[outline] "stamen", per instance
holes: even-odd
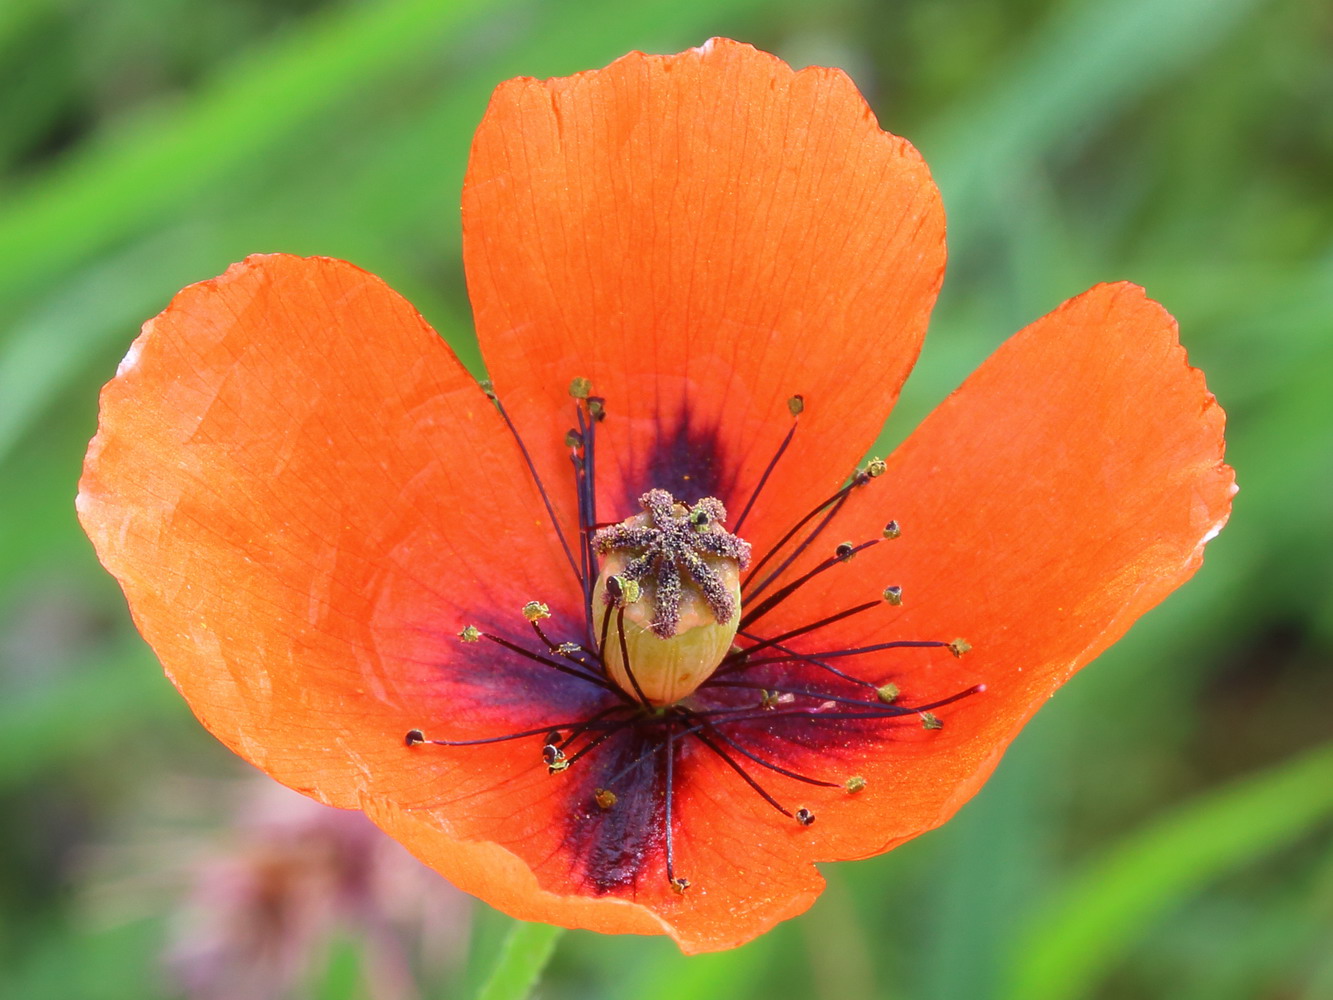
[[[867,710],[863,712],[839,711],[822,711],[818,709],[803,709],[757,710],[752,707],[706,710],[697,710],[692,713],[715,724],[719,721],[734,723],[758,720],[770,720],[787,717],[797,717],[813,720],[838,720],[857,719],[870,720],[900,718],[929,712],[975,694],[985,692],[985,684],[979,684],[950,696],[925,705],[909,706],[879,706],[864,702]],[[830,698],[825,702],[831,705],[836,703]]]
[[[568,768],[570,763],[565,754],[558,746],[549,743],[542,748],[542,756],[548,768],[548,773],[553,774],[560,772]]]
[[[621,720],[612,727],[607,729],[591,740],[567,759],[565,766],[569,767],[591,751],[635,721],[631,718],[629,719]]]
[[[548,606],[539,602],[531,601],[523,607],[523,613],[537,636],[549,651],[566,659],[588,670],[594,667],[583,658],[589,652],[576,643],[568,642],[557,643],[548,636],[538,623],[542,619],[552,617]],[[475,630],[479,639],[483,634]]]
[[[807,573],[786,584],[760,604],[742,616],[740,627],[745,628],[779,605],[788,597],[812,579],[838,564],[848,562],[856,553],[879,543],[880,539],[873,539],[854,546],[847,542],[839,545],[833,557],[824,560]],[[765,579],[765,585],[777,575]],[[753,598],[760,588],[756,588],[756,591],[749,596]]]
[[[544,665],[617,694],[623,696],[618,687],[605,679],[568,665],[541,655],[502,637],[486,632],[479,632],[479,635],[530,660]]]
[[[783,767],[759,756],[746,748],[738,742],[715,726],[709,725],[708,729],[710,733],[721,739],[737,751],[761,766],[795,780],[812,785],[831,788],[842,787],[837,783],[817,779]],[[686,716],[693,717],[694,713],[687,711]]]
[[[733,533],[739,534],[745,521],[779,461],[791,443],[797,428],[800,416],[804,408],[803,396],[798,394],[788,399],[788,408],[793,418],[791,426],[765,470],[732,529]]]
[[[543,726],[499,736],[459,741],[427,738],[421,729],[410,729],[403,740],[407,746],[415,746],[421,744],[428,744],[451,747],[484,745],[505,742],[548,734],[553,729],[562,729],[574,726],[586,725],[586,720],[578,722],[564,723]]]
[[[583,586],[585,574],[581,573],[566,539],[555,511],[529,452],[511,419],[495,391],[492,383],[488,379],[479,384],[498,411],[519,448],[524,462],[544,504],[551,523],[572,570],[581,586]]]
[[[674,780],[675,733],[668,731],[665,744],[666,753],[665,774],[665,837],[666,871],[668,882],[672,889],[679,894],[683,894],[691,885],[687,879],[676,877],[674,869],[673,806]]]
[[[874,688],[874,684],[869,681],[846,673],[831,665],[812,656],[801,653],[773,640],[767,640],[764,645],[774,647],[789,657],[791,661],[798,661],[808,663],[849,682],[865,687]],[[755,665],[767,662],[789,662],[770,658],[752,660],[742,660],[716,672],[713,677],[721,678],[729,674],[733,674]],[[751,637],[747,632],[741,634]]]
[[[939,641],[917,640],[901,640],[848,649],[823,651],[807,654],[808,656],[826,659],[865,654],[893,648],[925,648],[948,647],[952,649],[952,644]],[[777,657],[765,657],[747,662],[748,667],[768,663],[788,662],[795,658],[804,658],[800,656],[781,656]]]
[[[724,663],[731,664],[746,660],[748,656],[757,650],[774,646],[781,648],[780,644],[789,639],[794,638],[879,606],[879,601],[871,601],[837,613],[769,639],[763,639],[751,633],[738,630],[738,634],[754,641],[755,645],[743,649],[736,648],[724,658]],[[729,672],[724,670],[718,674]]]
[[[825,529],[852,491],[885,473],[887,466],[881,459],[872,459],[865,468],[855,473],[850,482],[801,518],[758,563],[743,582],[743,587],[750,591],[746,598],[753,599],[786,569]],[[781,564],[778,569],[757,586],[750,590],[750,583],[757,577],[764,566],[811,520],[832,505],[833,509]]]
[[[622,664],[636,696],[646,709],[651,705],[634,673],[630,659],[624,626],[624,620],[625,608],[623,604],[617,608],[617,632]],[[603,630],[605,633],[605,616],[609,616],[610,610],[609,605],[604,613],[604,621]],[[617,579],[611,576],[608,581],[608,593],[610,580]]]
[[[822,702],[853,705],[874,706],[875,703],[862,698],[835,695],[824,692],[785,687],[742,681],[728,681],[722,680],[708,686],[756,690],[795,697],[806,697]],[[878,692],[883,689],[878,689],[870,682],[864,681],[857,682]],[[885,700],[880,695],[880,701]]]
[[[695,737],[729,766],[766,802],[773,808],[788,817],[795,818],[793,813],[782,805],[766,790],[737,762],[721,747],[717,744],[705,733],[701,731]]]
[[[851,487],[849,486],[813,510],[779,541],[742,582],[743,590],[747,591],[746,600],[753,600],[786,571],[827,527],[845,503]],[[776,555],[810,518],[822,512],[827,505],[831,505],[824,517],[815,527],[775,569],[757,585],[751,585],[763,564]]]

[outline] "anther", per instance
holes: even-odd
[[[899,538],[902,533],[901,527],[896,520],[890,520],[885,526],[883,530],[883,536],[885,539],[892,540]]]
[[[482,390],[493,402],[499,400],[495,391],[493,382],[488,379],[479,381],[479,386]]]
[[[568,429],[565,435],[565,445],[572,450],[581,450],[584,445],[584,440],[582,434],[578,431],[574,429]]]
[[[574,378],[571,382],[569,389],[569,394],[576,399],[587,399],[591,392],[592,386],[591,382],[588,378],[579,376]]]
[[[599,808],[603,810],[609,810],[616,805],[618,798],[615,793],[608,789],[602,788],[597,788],[594,793],[594,801]]]
[[[543,759],[548,768],[548,772],[552,774],[565,770],[569,767],[569,762],[563,750],[553,743],[549,743],[542,748]]]
[[[790,414],[794,417],[798,416],[804,411],[804,400],[802,395],[796,394],[789,398],[787,403]]]
[[[573,656],[585,651],[581,645],[571,642],[562,642],[555,647],[555,652],[565,656]]]
[[[672,877],[669,881],[671,889],[682,896],[691,884],[688,879],[681,877]]]
[[[866,779],[862,776],[857,775],[848,778],[845,783],[845,787],[848,793],[853,794],[859,793],[865,789],[867,785]]]
[[[886,602],[894,606],[900,606],[903,602],[903,591],[901,586],[893,585],[885,588],[883,592],[883,596]]]
[[[606,585],[605,603],[613,607],[623,608],[638,601],[641,594],[641,587],[638,581],[614,575],[607,578]]]
[[[549,606],[541,602],[535,601],[530,601],[523,606],[522,611],[525,618],[530,622],[535,623],[541,620],[551,617]]]
[[[606,415],[605,404],[605,400],[600,397],[591,396],[586,399],[589,412],[594,421],[600,422],[604,420]]]
[[[939,730],[943,728],[943,723],[941,719],[932,712],[922,712],[920,716],[923,728],[927,730]]]
[[[419,729],[412,729],[407,732],[404,739],[405,745],[410,747],[424,743],[426,741],[423,731]]]
[[[887,470],[887,462],[882,459],[876,458],[869,461],[865,469],[866,474],[871,478],[877,478],[883,475]]]
[[[808,809],[803,807],[797,810],[794,815],[797,822],[804,826],[811,826],[815,820],[815,814]]]
[[[849,561],[855,553],[856,549],[854,545],[850,541],[846,541],[837,545],[835,549],[835,558],[844,562]]]
[[[970,651],[972,647],[967,641],[961,638],[958,638],[947,644],[950,651],[956,658],[960,658],[966,653]]]
[[[481,631],[474,626],[469,624],[462,629],[458,634],[462,641],[470,643],[477,642],[482,636]]]
[[[896,684],[889,682],[877,688],[877,693],[880,700],[887,704],[891,704],[896,701],[900,694],[900,689]]]

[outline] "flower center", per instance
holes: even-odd
[[[463,643],[485,642],[596,694],[581,718],[534,716],[531,728],[464,739],[428,738],[422,729],[409,729],[403,743],[458,748],[521,741],[534,741],[532,759],[554,776],[578,770],[587,798],[569,813],[570,835],[596,841],[586,875],[601,892],[632,885],[660,842],[661,871],[672,891],[683,894],[692,883],[676,871],[677,797],[699,758],[714,757],[769,806],[805,829],[815,822],[815,810],[782,800],[794,795],[860,794],[868,786],[865,776],[807,774],[799,764],[824,746],[895,742],[914,728],[936,733],[945,723],[934,711],[981,693],[986,685],[978,683],[944,694],[920,674],[904,679],[906,692],[891,678],[900,674],[878,654],[911,649],[936,650],[959,658],[971,648],[962,639],[894,639],[852,646],[820,639],[830,627],[904,602],[903,588],[893,584],[859,602],[775,634],[761,622],[814,578],[845,566],[858,553],[903,534],[897,520],[886,523],[879,538],[838,543],[828,556],[797,576],[792,567],[812,546],[826,544],[823,534],[850,499],[887,471],[884,461],[871,460],[828,498],[806,513],[741,576],[750,560],[750,545],[722,526],[728,515],[720,500],[707,496],[688,507],[665,489],[651,489],[640,498],[642,513],[604,527],[597,520],[595,460],[598,427],[607,417],[606,399],[592,395],[589,380],[576,377],[570,387],[578,426],[566,433],[578,506],[578,532],[571,546],[529,452],[490,384],[482,385],[517,443],[582,594],[585,621],[554,623],[579,642],[548,633],[551,607],[532,599],[521,610],[531,632],[526,638],[502,625],[492,632],[467,623],[458,634]],[[793,438],[805,403],[799,394],[788,401],[791,426],[733,525],[739,532]],[[783,783],[776,795],[765,786],[767,780]]]
[[[727,514],[721,502],[709,496],[688,507],[663,489],[652,489],[639,499],[644,512],[594,534],[593,546],[604,557],[592,598],[592,615],[600,637],[599,648],[608,673],[623,691],[657,707],[675,704],[693,693],[718,667],[731,648],[740,620],[741,596],[740,572],[749,563],[750,545],[721,526]]]

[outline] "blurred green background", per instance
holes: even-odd
[[[345,913],[303,846],[341,836],[272,834],[267,794],[196,724],[132,629],[120,595],[76,525],[72,500],[84,448],[95,427],[96,394],[137,331],[183,284],[216,274],[248,252],[280,250],[345,257],[389,280],[476,366],[460,263],[457,203],[468,143],[493,85],[510,75],[556,75],[601,65],[630,49],[676,51],[717,33],[748,40],[793,62],[841,65],[856,78],[888,129],[909,136],[933,166],[950,216],[951,267],[924,356],[885,437],[895,441],[1012,331],[1098,280],[1131,278],[1167,304],[1230,418],[1229,455],[1242,484],[1233,519],[1196,579],[1055,698],[1013,748],[991,784],[946,828],[872,861],[826,867],[830,888],[809,914],[734,952],[686,960],[665,940],[566,935],[542,988],[546,997],[1061,998],[1331,998],[1333,987],[1333,224],[1333,5],[1307,0],[1028,0],[1009,2],[722,0],[380,0],[3,0],[0,16],[0,996],[26,998],[264,997],[246,978],[280,953],[289,997],[390,997],[468,995],[492,959],[507,920],[431,881],[362,898]],[[248,904],[272,920],[268,940],[231,925],[196,931],[201,915],[244,914]],[[211,977],[179,952],[192,932],[216,945]],[[318,855],[342,879],[368,857],[363,844]],[[329,919],[291,916],[293,894]],[[405,899],[434,912],[428,921],[395,908]]]

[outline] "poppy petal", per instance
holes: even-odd
[[[1053,692],[1197,570],[1204,546],[1226,522],[1235,490],[1233,470],[1223,462],[1223,412],[1185,356],[1173,318],[1135,285],[1099,285],[1029,326],[1001,347],[889,458],[887,472],[853,499],[828,532],[831,540],[876,538],[889,517],[901,522],[902,537],[879,544],[798,591],[763,621],[763,634],[775,634],[875,596],[887,584],[902,585],[904,604],[845,620],[804,638],[806,651],[859,647],[888,640],[965,640],[973,647],[959,660],[943,649],[896,650],[837,661],[868,679],[897,683],[903,704],[920,704],[984,682],[986,690],[942,710],[943,730],[915,743],[884,748],[869,738],[848,762],[869,779],[864,795],[830,803],[825,858],[874,854],[943,822],[980,787],[1018,731]]]
[[[628,517],[642,492],[660,486],[689,501],[708,494],[724,499],[736,519],[790,425],[789,398],[803,395],[802,428],[765,491],[771,501],[746,522],[744,535],[761,549],[848,474],[878,433],[917,354],[944,269],[944,224],[939,195],[919,154],[907,141],[883,132],[853,83],[839,70],[815,68],[795,72],[779,59],[740,43],[719,39],[675,56],[628,55],[606,68],[559,80],[512,79],[497,89],[475,138],[463,195],[465,262],[481,347],[501,397],[512,412],[548,482],[567,482],[569,463],[562,436],[572,422],[567,391],[572,378],[585,377],[606,401],[607,419],[597,430],[602,520]],[[572,520],[572,490],[560,490],[561,507]]]
[[[89,450],[78,501],[79,515],[104,564],[120,580],[139,628],[201,721],[232,750],[292,787],[335,805],[358,808],[364,793],[392,794],[407,802],[467,794],[493,781],[493,756],[471,753],[411,759],[403,737],[413,727],[456,738],[510,731],[562,713],[586,714],[590,690],[521,657],[504,657],[486,643],[463,643],[455,633],[469,622],[524,638],[523,602],[538,597],[582,626],[581,596],[511,439],[485,395],[423,318],[378,279],[340,260],[253,256],[216,279],[188,287],[143,331],[103,394],[99,431]],[[513,590],[516,581],[542,580],[540,594]]]
[[[613,894],[590,892],[566,851],[551,843],[539,849],[543,833],[566,830],[566,818],[552,813],[547,827],[515,815],[514,805],[552,777],[535,774],[533,784],[517,783],[507,788],[510,823],[487,821],[488,840],[479,842],[466,832],[475,819],[475,810],[408,809],[385,799],[370,799],[362,807],[379,826],[458,887],[478,895],[513,917],[611,933],[669,934],[687,955],[736,947],[811,907],[825,882],[811,862],[807,831],[791,821],[775,822],[774,815],[722,762],[697,756],[677,786],[676,865],[693,884],[684,894],[673,891],[662,874],[660,855],[633,885]],[[570,810],[588,808],[588,804],[566,800]]]

